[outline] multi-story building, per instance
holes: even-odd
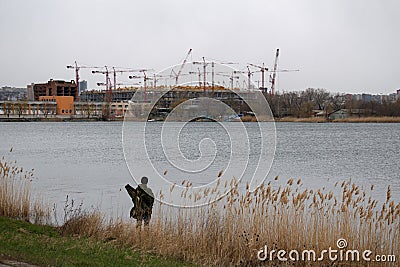
[[[79,82],[79,89],[80,93],[81,93],[87,90],[87,81],[85,80],[83,80]]]
[[[40,96],[72,96],[76,102],[79,98],[79,94],[75,81],[68,82],[61,80],[56,80],[50,79],[47,83],[39,84],[33,84],[33,99],[34,101],[38,101]]]
[[[362,96],[362,101],[365,102],[369,102],[373,100],[373,98],[371,94],[367,94],[363,93]]]
[[[13,101],[20,100],[26,100],[27,96],[27,93],[25,88],[17,88],[8,86],[4,86],[0,88],[0,101],[5,100]]]

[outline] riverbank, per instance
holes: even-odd
[[[38,116],[21,117],[15,116],[3,117],[5,116],[0,116],[0,122],[86,122],[107,121],[123,121],[123,118],[120,117],[116,118],[105,119],[100,117],[89,117],[91,118],[83,117],[59,116],[46,117]]]
[[[0,118],[0,122],[71,122],[75,121],[84,122],[88,122],[101,121],[100,119],[94,118],[89,118],[91,119],[85,118],[68,118],[70,117],[62,118],[56,117],[52,118],[48,118],[38,117],[36,118]]]
[[[40,266],[193,266],[187,262],[171,257],[156,254],[156,250],[151,251],[142,249],[140,242],[134,244],[125,242],[133,235],[140,241],[146,239],[147,232],[136,228],[133,223],[123,223],[118,218],[114,221],[106,221],[103,215],[95,211],[83,211],[80,206],[74,206],[74,200],[65,202],[63,221],[58,224],[56,212],[38,196],[33,196],[30,191],[34,173],[17,166],[15,161],[7,161],[3,156],[0,160],[0,263],[16,266],[25,266],[17,262],[22,262]]]
[[[281,118],[274,118],[274,122],[290,122],[313,123],[400,123],[400,117],[355,117],[330,120],[324,117],[312,117],[306,118],[286,117]],[[42,117],[0,117],[0,122],[90,122],[105,121],[101,118],[89,118],[67,117],[52,117],[48,118]],[[240,121],[245,122],[258,122],[254,116],[245,116],[240,119],[242,120],[237,120],[238,123]],[[123,121],[123,118],[112,118],[107,121]]]
[[[189,266],[188,264],[155,256],[147,252],[136,250],[116,244],[112,238],[104,240],[97,240],[92,238],[80,237],[63,236],[56,227],[32,224],[27,222],[4,217],[0,217],[0,263],[24,262],[40,266],[146,266]]]
[[[331,122],[336,123],[400,123],[400,117],[375,117],[369,116],[371,117],[356,117],[344,118],[332,120],[330,120],[324,117],[319,117],[301,118],[291,117],[275,118],[275,122],[294,122],[315,123],[327,123]]]

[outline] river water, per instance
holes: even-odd
[[[48,202],[56,205],[58,210],[62,210],[67,195],[78,203],[82,202],[85,208],[97,208],[109,215],[126,217],[131,204],[130,200],[124,189],[125,183],[135,184],[125,161],[122,138],[123,122],[39,122],[27,123],[0,123],[0,155],[4,155],[26,169],[34,169],[34,178],[32,184],[34,193],[41,196]],[[394,201],[400,201],[400,124],[358,123],[276,123],[276,152],[266,180],[273,180],[275,176],[279,176],[279,181],[285,181],[290,178],[301,178],[305,186],[312,188],[331,187],[337,181],[350,180],[367,189],[373,184],[374,188],[372,195],[379,200],[386,199],[386,189],[390,185]],[[216,166],[210,166],[212,172],[217,173],[229,159],[229,147],[228,138],[222,134],[216,123],[203,123],[199,122],[188,125],[181,131],[180,144],[183,156],[194,161],[204,152],[207,157],[207,150],[201,151],[198,143],[204,138],[216,139],[215,143],[223,148],[213,156]],[[137,173],[147,173],[142,160],[149,156],[160,172],[167,171],[171,182],[178,182],[188,177],[175,176],[174,170],[166,164],[161,152],[155,145],[158,141],[156,134],[162,123],[148,124],[149,128],[146,141],[149,145],[148,155],[134,152],[136,158],[128,164]],[[209,175],[193,179],[194,184],[208,183]],[[247,123],[246,128],[250,136],[256,123]],[[131,132],[129,138],[140,141],[140,133]],[[250,166],[254,155],[245,155],[249,151],[243,151],[243,158],[249,156]],[[157,184],[149,184],[157,192]],[[14,152],[8,153],[12,146]]]

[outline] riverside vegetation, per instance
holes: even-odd
[[[331,93],[324,89],[309,88],[302,91],[284,92],[276,92],[274,95],[266,94],[266,98],[270,106],[272,112],[275,118],[289,117],[302,118],[308,118],[312,116],[314,110],[322,110],[328,113],[341,109],[358,110],[363,117],[400,117],[400,98],[391,97],[393,98],[391,100],[388,96],[380,98],[371,96],[357,100],[353,96],[339,93]]]
[[[272,181],[267,182],[251,193],[239,188],[239,184],[235,179],[223,185],[219,183],[213,190],[230,187],[231,191],[223,200],[202,208],[178,209],[158,203],[153,212],[153,218],[149,227],[143,230],[137,229],[133,223],[124,222],[121,218],[107,219],[98,211],[84,211],[81,205],[75,206],[72,200],[66,202],[64,219],[61,224],[55,226],[52,212],[42,201],[38,201],[31,196],[29,187],[32,177],[31,173],[6,162],[3,157],[0,166],[0,214],[1,218],[0,237],[0,252],[5,255],[38,264],[60,266],[92,265],[101,266],[112,265],[129,266],[134,264],[176,266],[192,263],[203,265],[230,266],[234,265],[245,266],[265,265],[270,266],[341,266],[364,266],[366,262],[331,262],[327,258],[321,262],[289,261],[285,263],[276,260],[261,262],[257,259],[257,252],[266,245],[272,249],[297,250],[312,249],[318,252],[331,247],[336,249],[336,242],[340,237],[347,240],[349,249],[370,250],[375,254],[400,256],[400,205],[392,200],[390,187],[388,187],[384,203],[380,203],[368,196],[374,186],[360,187],[348,180],[334,185],[330,191],[324,188],[311,190],[303,187],[301,180],[290,179],[282,185],[277,177]],[[209,197],[210,190],[205,190],[201,196],[186,196],[191,198]],[[368,266],[382,266],[382,263],[370,262]],[[182,186],[190,187],[190,182],[183,181]],[[4,217],[16,219],[21,221],[13,221]],[[34,225],[22,221],[37,223]],[[34,243],[25,244],[27,240]],[[10,225],[8,231],[5,225]],[[163,193],[159,192],[161,199]]]
[[[344,123],[399,123],[400,121],[400,117],[390,117],[386,116],[382,117],[374,117],[368,116],[370,117],[353,117],[330,120],[325,117],[309,117],[305,118],[289,117],[285,117],[277,119],[274,120],[277,122],[300,122],[321,123],[325,122]]]

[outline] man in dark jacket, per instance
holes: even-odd
[[[134,206],[130,211],[130,217],[137,220],[137,227],[141,227],[143,220],[146,227],[148,225],[151,218],[152,210],[154,202],[154,196],[152,191],[148,186],[147,188],[148,178],[146,177],[142,177],[141,182],[136,189],[128,184],[125,187],[128,193],[132,199]]]

